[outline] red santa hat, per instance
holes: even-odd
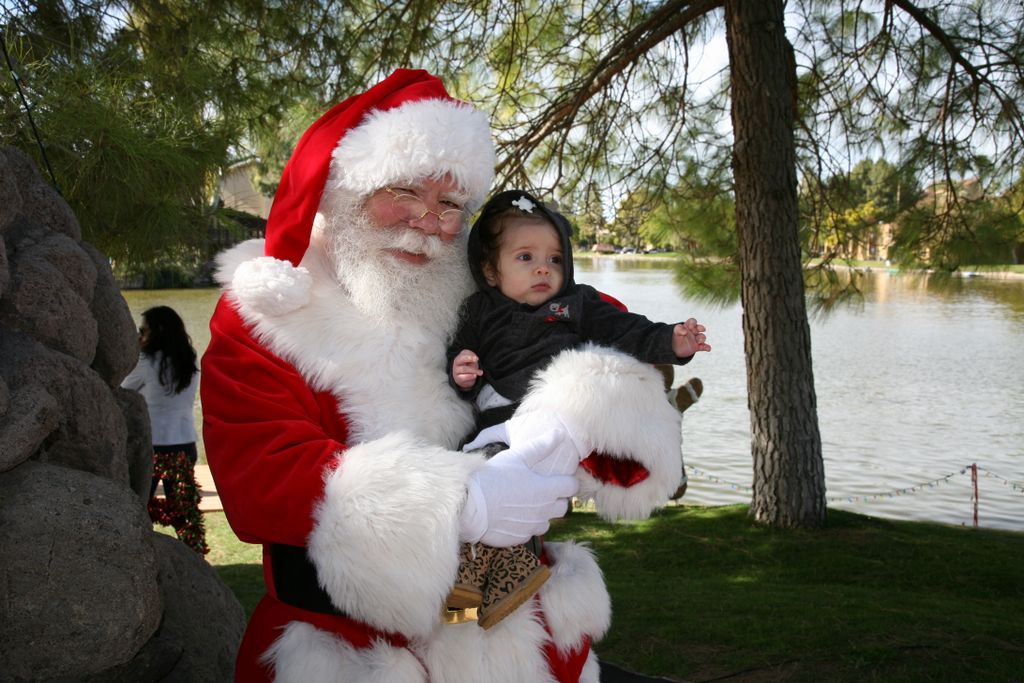
[[[468,197],[468,209],[478,208],[493,179],[495,158],[488,120],[482,112],[450,96],[441,81],[424,70],[398,69],[377,85],[334,106],[304,133],[283,171],[266,225],[265,257],[241,263],[230,279],[237,299],[249,300],[265,313],[280,314],[304,305],[309,290],[308,273],[299,266],[309,245],[313,223],[325,192],[340,190],[366,195],[387,185],[412,183],[423,178],[449,175]]]
[[[451,97],[440,80],[423,70],[398,69],[379,84],[336,105],[311,126],[301,138],[285,168],[269,215],[265,254],[298,265],[308,245],[313,221],[326,185],[333,157],[334,171],[332,178],[340,188],[366,195],[387,185],[449,174],[470,197],[471,203],[478,207],[493,178],[494,156],[487,116],[470,106]]]

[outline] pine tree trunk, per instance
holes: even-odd
[[[823,524],[826,514],[824,476],[798,230],[798,211],[794,137],[794,107],[795,69],[791,47],[784,35],[783,0],[726,0],[725,7],[732,81],[733,167],[735,183],[748,396],[752,433],[753,487],[751,514],[758,522],[784,527],[811,527]]]

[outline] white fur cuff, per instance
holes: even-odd
[[[650,474],[644,480],[627,487],[604,482],[594,478],[581,468],[576,475],[581,483],[580,498],[594,498],[599,515],[607,519],[639,519],[647,517],[654,508],[665,503],[678,486],[682,469],[680,413],[666,400],[662,375],[651,366],[619,351],[587,344],[581,349],[562,352],[537,376],[516,415],[554,413],[578,430],[591,448],[604,456],[639,463]]]
[[[478,455],[449,451],[424,444],[402,432],[351,447],[340,454],[338,467],[326,477],[324,497],[314,511],[315,525],[308,542],[308,551],[318,571],[318,577],[333,603],[346,614],[382,630],[423,637],[438,625],[443,602],[453,584],[458,566],[459,518],[466,494],[466,483],[470,473],[484,461]]]
[[[602,573],[592,551],[586,546],[572,542],[545,543],[545,550],[552,561],[552,576],[540,591],[542,607],[556,647],[563,653],[579,648],[584,637],[590,637],[595,642],[605,635],[611,623],[611,601],[605,585]]]

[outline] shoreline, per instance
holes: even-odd
[[[933,275],[969,279],[977,277],[981,278],[1001,280],[1019,280],[1024,281],[1024,272],[1001,270],[995,270],[1000,266],[994,266],[992,270],[985,268],[970,270],[961,270],[945,273],[932,269],[912,269],[886,265],[882,262],[861,265],[853,265],[841,263],[833,263],[831,267],[837,270],[850,270],[867,273],[882,271],[892,274],[925,275]],[[663,261],[670,264],[675,259],[671,256],[640,254],[633,253],[627,254],[608,254],[592,252],[574,252],[573,259],[584,258],[654,263]],[[805,265],[806,269],[817,264],[812,263]]]

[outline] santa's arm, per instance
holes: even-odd
[[[230,300],[223,296],[211,319],[211,341],[202,360],[201,386],[204,442],[207,458],[229,522],[241,540],[251,543],[281,543],[303,547],[311,530],[314,504],[322,493],[324,476],[335,467],[347,435],[347,426],[332,414],[333,403],[329,397],[313,393],[291,365],[266,350],[253,339]]]
[[[221,301],[211,321],[211,341],[203,360],[204,435],[207,455],[228,519],[241,540],[258,543],[279,543],[307,547],[320,581],[337,608],[355,618],[385,630],[421,635],[432,629],[457,569],[458,517],[466,495],[466,480],[480,462],[476,457],[426,445],[401,432],[348,447],[347,428],[333,396],[312,391],[293,366],[269,352],[255,340],[229,300]]]

